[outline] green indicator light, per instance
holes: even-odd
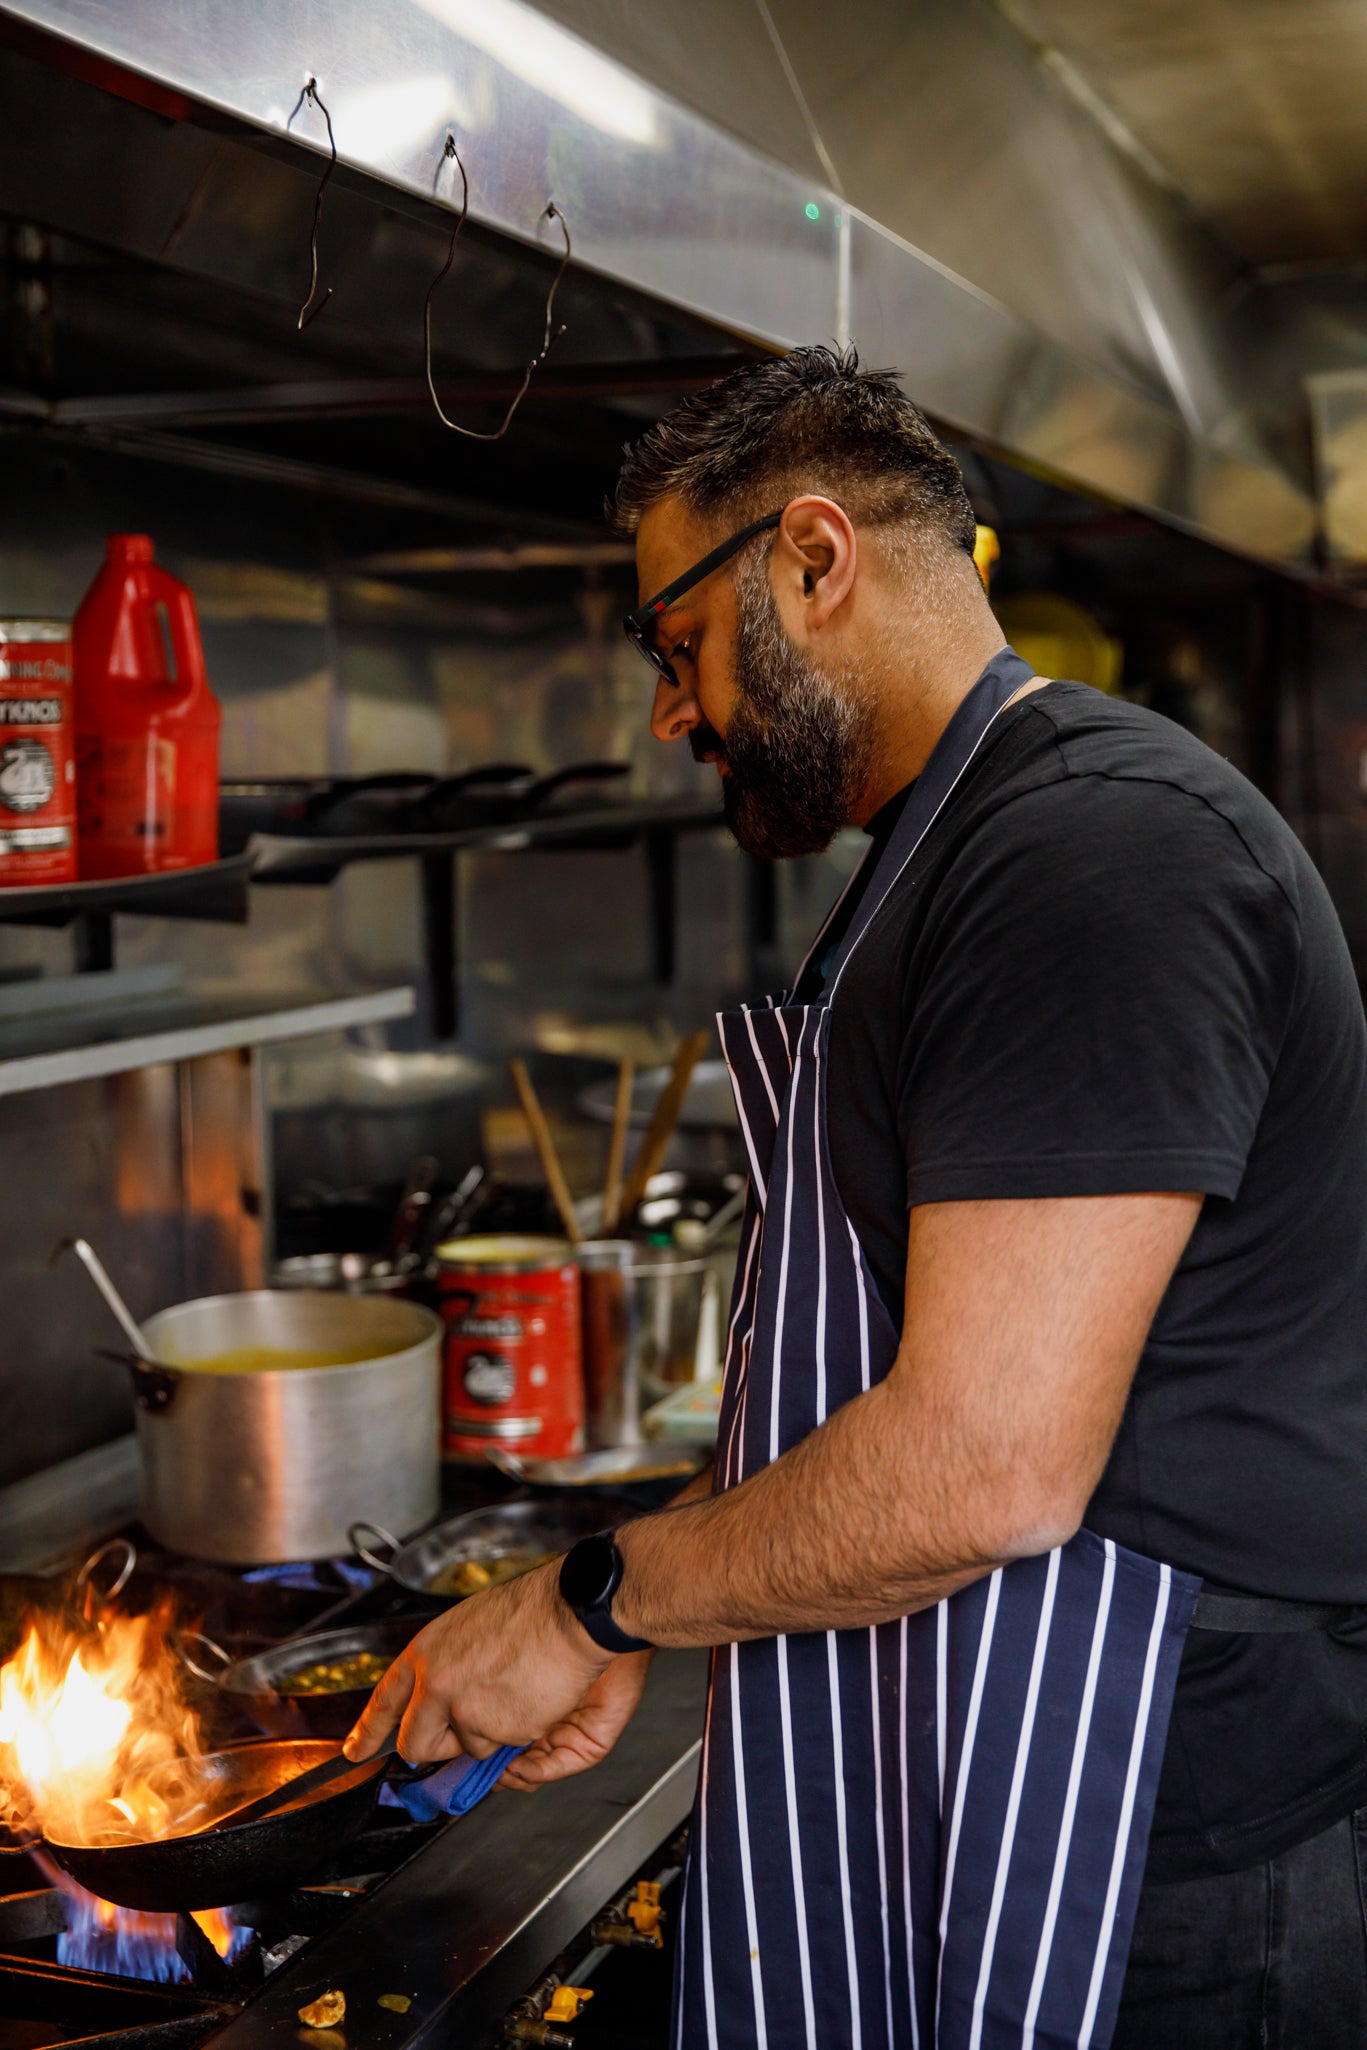
[[[805,207],[805,214],[808,219],[815,222],[821,218],[821,210],[818,204],[814,202],[808,202]]]

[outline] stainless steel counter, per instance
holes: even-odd
[[[642,1705],[613,1752],[598,1768],[530,1795],[495,1793],[469,1815],[453,1823],[374,1891],[335,1931],[277,1970],[248,2007],[210,2039],[214,2050],[298,2050],[298,2008],[331,1987],[345,1991],[348,2050],[477,2043],[566,1945],[687,1817],[696,1787],[707,1669],[704,1652],[666,1652],[657,1656]],[[405,2016],[377,2005],[384,1994],[406,1994],[413,2003]]]

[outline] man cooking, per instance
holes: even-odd
[[[348,1748],[366,1756],[395,1724],[412,1761],[528,1745],[504,1780],[530,1790],[601,1759],[634,1712],[654,1646],[717,1646],[675,1981],[680,2046],[1116,2045],[1118,2050],[1330,2050],[1367,2040],[1367,1177],[1367,1030],[1344,940],[1319,877],[1283,821],[1236,771],[1175,725],[1077,684],[1037,678],[1003,641],[971,559],[976,525],[957,466],[889,375],[861,370],[854,354],[812,348],[736,371],[665,416],[625,457],[616,515],[636,540],[642,604],[626,626],[656,670],[653,731],[714,763],[740,844],[769,858],[815,853],[853,821],[870,847],[788,993],[720,1018],[751,1170],[715,1466],[679,1503],[449,1611],[422,1632],[380,1686]]]

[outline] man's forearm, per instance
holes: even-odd
[[[924,1470],[914,1485],[903,1421],[884,1383],[843,1408],[807,1439],[742,1485],[704,1500],[681,1498],[658,1516],[644,1518],[619,1533],[627,1571],[613,1611],[622,1628],[663,1646],[701,1645],[795,1631],[881,1622],[931,1604],[1000,1563],[972,1539]]]
[[[620,1534],[626,1569],[613,1609],[624,1629],[664,1645],[710,1644],[777,1633],[877,1623],[923,1608],[1008,1560],[1046,1551],[1076,1530],[1105,1464],[1146,1334],[1200,1209],[1200,1196],[1178,1192],[1128,1196],[948,1203],[911,1212],[903,1344],[888,1376],[838,1410],[801,1442],[737,1487],[630,1525]]]
[[[672,1509],[682,1508],[693,1502],[709,1499],[713,1493],[715,1459],[713,1459],[678,1492],[667,1506]]]

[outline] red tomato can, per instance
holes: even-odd
[[[445,1327],[443,1442],[447,1458],[482,1460],[494,1445],[542,1459],[576,1455],[584,1449],[584,1401],[580,1317],[580,1276],[568,1242],[551,1238],[502,1235],[452,1240],[437,1250],[439,1305]]]
[[[70,623],[43,619],[0,619],[0,887],[64,884],[77,879],[76,796],[71,695],[72,659]]]

